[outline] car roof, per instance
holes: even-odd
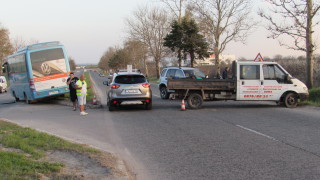
[[[113,73],[117,76],[122,75],[140,75],[145,76],[143,74],[135,72],[119,72],[117,73]]]
[[[189,70],[195,69],[196,68],[188,67],[168,67],[164,69],[176,69]]]

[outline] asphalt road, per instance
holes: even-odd
[[[237,102],[233,101],[205,102],[202,109],[194,110],[180,111],[180,101],[163,100],[159,98],[159,94],[156,85],[152,85],[153,93],[153,110],[147,111],[140,107],[121,108],[113,112],[108,112],[107,109],[88,110],[89,115],[84,117],[64,106],[44,102],[30,105],[19,102],[12,104],[1,104],[1,102],[10,100],[6,94],[0,94],[0,116],[30,127],[39,129],[83,143],[89,144],[114,153],[123,158],[137,175],[137,179],[167,180],[251,179],[320,179],[320,108],[304,106],[293,109],[282,108],[271,102]],[[101,97],[101,102],[106,104],[105,95],[107,88],[101,84],[107,77],[100,77],[93,71],[92,76],[96,84],[97,92]]]

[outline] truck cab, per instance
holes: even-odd
[[[284,102],[288,106],[296,106],[297,99],[304,100],[308,97],[308,89],[304,83],[297,79],[293,77],[283,68],[275,62],[264,62],[242,61],[238,61],[236,65],[237,71],[237,100],[266,100]]]

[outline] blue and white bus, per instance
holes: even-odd
[[[7,57],[7,61],[4,65],[4,68],[7,73],[10,84],[10,94],[17,100],[24,100],[28,103],[43,98],[62,95],[69,91],[68,87],[66,83],[70,69],[68,58],[64,46],[58,42],[48,42],[44,43],[41,43],[30,45],[18,50],[16,53]]]

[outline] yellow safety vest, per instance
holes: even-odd
[[[78,80],[77,84],[78,86],[78,88],[82,88],[82,85],[85,84],[87,88],[87,84],[86,81],[84,81]],[[81,91],[83,90],[79,89],[76,89],[76,95],[82,95],[82,92]],[[78,84],[79,81],[80,83]],[[87,96],[87,93],[86,94]]]

